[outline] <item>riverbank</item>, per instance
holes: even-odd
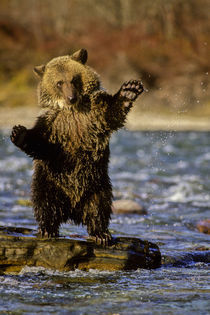
[[[150,131],[161,131],[159,130],[168,131],[210,131],[210,115],[202,116],[198,117],[195,115],[188,115],[180,113],[167,114],[163,113],[152,112],[142,112],[133,110],[129,115],[126,126],[129,130]]]
[[[195,115],[188,115],[180,113],[165,114],[161,113],[153,112],[142,112],[134,108],[128,116],[126,127],[128,130],[155,131],[161,130],[168,131],[172,130],[175,131],[210,131],[210,115],[202,116],[198,117]],[[0,110],[0,129],[10,129],[16,124],[21,124],[27,127],[32,127],[36,118],[39,114],[40,109],[34,106],[32,107],[27,106],[23,107],[13,107],[15,108],[1,107]]]

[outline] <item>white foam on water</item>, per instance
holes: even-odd
[[[11,156],[13,157],[7,157],[6,159],[2,160],[0,160],[0,171],[8,171],[13,172],[18,171],[23,168],[27,168],[29,164],[29,160],[27,158],[23,157],[15,157]]]
[[[0,276],[0,283],[6,285],[14,286],[18,286],[19,285],[19,281],[11,277],[8,277]]]
[[[150,178],[149,174],[145,171],[134,172],[136,173],[130,172],[122,171],[115,174],[112,174],[112,178],[115,180],[121,180],[140,181],[148,180]]]
[[[29,210],[29,206],[14,205],[11,207],[11,211],[14,213],[21,213],[26,212],[27,214]]]
[[[203,191],[202,186],[197,180],[196,182],[183,180],[183,176],[181,182],[177,183],[177,184],[170,187],[166,190],[164,194],[165,196],[164,200],[166,201],[177,202],[186,202],[199,201],[203,201],[206,197],[207,196]],[[207,199],[209,198],[208,196]]]
[[[0,186],[0,192],[3,192],[8,191],[12,189],[11,178],[6,177],[2,176],[1,175]]]
[[[210,152],[207,152],[197,157],[195,161],[197,165],[200,165],[206,162],[209,162],[210,160]]]
[[[131,215],[133,216],[128,216],[124,215],[120,216],[119,215],[117,216],[112,218],[111,223],[116,224],[124,224],[131,225],[144,222],[145,221],[145,217],[143,216],[135,215],[137,216]]]
[[[49,269],[42,267],[34,267],[24,266],[20,272],[19,275],[40,274],[42,274],[50,276],[61,276],[75,278],[89,276],[102,275],[106,275],[116,273],[115,271],[102,271],[95,269],[89,269],[89,271],[84,271],[77,269],[76,269],[72,271],[61,271]]]

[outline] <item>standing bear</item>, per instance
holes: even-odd
[[[39,225],[39,231],[42,236],[55,237],[59,236],[59,226],[70,219],[76,224],[86,225],[88,233],[97,243],[108,244],[111,239],[111,235],[108,229],[111,214],[112,194],[112,188],[108,174],[109,151],[109,142],[112,132],[117,130],[124,125],[127,114],[132,106],[132,102],[136,100],[137,96],[143,92],[143,87],[140,80],[132,80],[123,84],[118,92],[112,96],[102,89],[98,74],[85,64],[87,60],[87,52],[84,48],[72,54],[55,58],[45,65],[35,67],[34,71],[40,78],[38,90],[39,102],[43,110],[32,129],[28,129],[20,125],[14,126],[11,135],[12,142],[34,160],[34,172],[32,182],[32,200],[35,217]]]

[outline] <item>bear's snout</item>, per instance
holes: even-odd
[[[75,95],[71,95],[67,97],[67,99],[70,105],[71,104],[75,104],[77,101],[77,96]]]
[[[65,99],[67,103],[67,104],[72,105],[70,104],[75,104],[77,101],[78,100],[77,93],[76,89],[73,84],[69,83],[65,83],[65,81],[62,86],[62,91]]]

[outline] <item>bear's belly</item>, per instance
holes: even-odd
[[[107,171],[107,165],[99,165],[95,163],[82,164],[78,164],[72,169],[68,169],[67,170],[65,166],[65,171],[58,172],[53,169],[49,167],[49,165],[42,161],[35,161],[35,165],[32,186],[37,191],[41,191],[43,195],[47,195],[51,194],[51,199],[58,195],[63,195],[69,198],[72,206],[79,202],[83,197],[102,191],[106,187],[110,186],[110,183]]]

